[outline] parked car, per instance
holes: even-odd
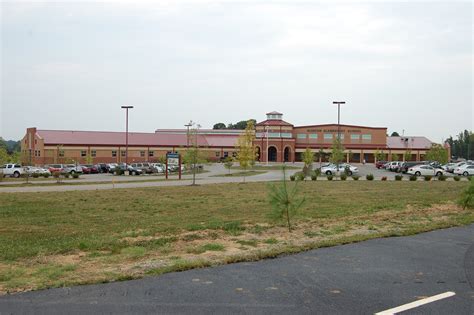
[[[4,177],[7,176],[18,178],[22,175],[26,173],[25,169],[19,164],[4,164],[0,169],[0,175]]]
[[[41,175],[45,175],[46,174],[51,175],[51,173],[48,169],[37,167],[30,166],[26,166],[25,168],[25,172],[30,175],[37,174]]]
[[[430,165],[417,165],[408,169],[407,174],[409,174],[419,176],[437,176],[444,175],[445,171],[440,168],[435,168]]]
[[[73,174],[78,173],[82,174],[83,172],[82,167],[80,165],[70,164],[66,164],[63,169],[65,173],[68,173]]]
[[[107,171],[109,173],[113,173],[115,169],[118,165],[117,163],[110,163],[106,165]]]
[[[109,172],[107,170],[107,164],[103,163],[100,163],[96,165],[97,169],[98,169],[99,173],[105,173]]]
[[[152,167],[150,163],[145,162],[141,162],[139,163],[131,163],[130,165],[135,168],[142,170],[142,172],[148,174],[155,173],[156,171],[154,167]]]
[[[64,170],[64,166],[61,164],[48,164],[50,165],[45,165],[45,169],[46,167],[50,172],[51,173],[60,172],[61,174]]]
[[[419,165],[423,164],[423,162],[403,162],[399,170],[399,172],[403,173],[403,174],[407,173],[408,169],[413,167]]]
[[[322,174],[331,175],[335,174],[338,172],[342,173],[343,172],[348,168],[348,172],[347,172],[349,176],[358,173],[358,168],[346,163],[342,163],[338,165],[334,164],[330,164],[321,168],[321,172]]]
[[[125,164],[119,164],[121,165],[117,165],[114,169],[115,170],[119,169],[123,171],[128,170],[130,173],[130,175],[139,175],[143,174],[143,171],[140,169],[132,167],[129,163],[126,168]]]
[[[466,176],[469,176],[474,175],[474,165],[468,164],[466,164],[454,170],[454,174]]]
[[[160,163],[151,163],[151,166],[155,169],[157,173],[164,173],[165,171],[165,165],[164,165]]]
[[[90,164],[85,164],[81,165],[82,170],[84,174],[98,174],[99,172],[97,166]]]
[[[386,168],[386,169],[394,172],[398,172],[401,167],[402,163],[402,162],[397,161],[393,161],[387,164],[389,165]]]
[[[384,166],[387,162],[388,161],[377,161],[375,164],[376,168],[379,169],[383,168]]]

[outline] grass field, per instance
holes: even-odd
[[[463,210],[454,204],[460,192],[469,183],[465,182],[300,182],[300,192],[306,196],[306,202],[294,220],[294,232],[288,233],[283,222],[270,220],[266,183],[229,184],[132,189],[119,189],[107,191],[79,191],[56,193],[0,193],[0,293],[12,292],[58,286],[129,279],[146,275],[245,260],[253,260],[292,252],[379,237],[410,234],[439,228],[474,223],[473,210]]]

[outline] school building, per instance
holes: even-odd
[[[327,160],[334,140],[339,132],[347,162],[360,163],[364,160],[368,163],[375,162],[377,151],[383,153],[390,160],[394,154],[401,161],[407,160],[421,161],[433,143],[425,137],[387,137],[387,127],[375,127],[331,124],[296,126],[283,120],[283,114],[276,112],[269,112],[266,120],[256,124],[254,145],[257,153],[257,161],[265,162],[290,162],[301,161],[303,152],[308,148],[321,155],[323,160]],[[84,163],[88,161],[94,163],[118,163],[125,162],[126,150],[126,132],[51,130],[45,130],[34,127],[27,129],[21,143],[24,162],[35,165],[62,163]],[[209,160],[216,161],[229,156],[235,156],[238,137],[242,134],[243,130],[214,130],[202,129],[196,134],[190,135],[186,129],[158,129],[154,132],[146,133],[128,132],[128,162],[156,162],[168,152],[181,152],[194,143],[206,154]]]

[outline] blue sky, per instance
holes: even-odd
[[[335,1],[218,1],[206,0],[172,1],[94,1],[70,2],[62,1],[4,1],[1,5],[1,89],[0,136],[7,139],[21,139],[27,127],[35,126],[41,129],[108,130],[124,130],[124,113],[119,107],[127,103],[136,107],[130,112],[130,130],[150,132],[157,128],[180,128],[191,119],[208,128],[218,122],[228,123],[251,118],[263,120],[266,112],[277,110],[284,113],[284,119],[296,125],[337,122],[337,112],[332,100],[346,100],[341,119],[343,123],[384,127],[410,135],[424,135],[437,142],[464,129],[473,130],[472,3],[467,1],[426,2],[373,1],[363,2]]]

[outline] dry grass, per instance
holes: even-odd
[[[173,187],[83,192],[15,194],[0,194],[0,293],[12,292],[76,284],[121,280],[162,273],[237,261],[254,260],[318,247],[358,241],[371,238],[411,234],[434,229],[471,223],[474,221],[474,214],[455,205],[458,194],[467,184],[447,182],[301,182],[301,191],[308,201],[295,219],[294,231],[290,234],[282,223],[273,221],[267,216],[270,211],[266,194],[266,183],[211,185],[192,187]]]

